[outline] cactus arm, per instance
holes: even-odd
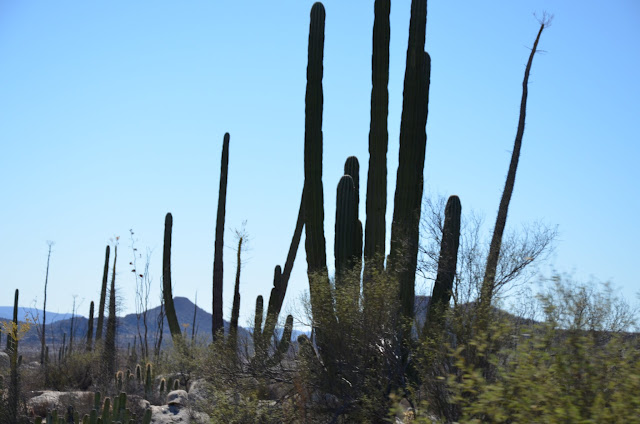
[[[171,254],[172,232],[172,225],[173,221],[171,213],[167,213],[165,219],[164,241],[163,252],[163,295],[165,310],[165,314],[174,343],[177,343],[182,340],[182,336],[177,317],[172,295],[171,272]]]

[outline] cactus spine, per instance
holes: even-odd
[[[226,197],[227,185],[230,135],[227,132],[224,136],[221,161],[220,182],[216,223],[216,231],[214,261],[213,282],[212,336],[215,341],[219,331],[224,331],[222,298],[223,286],[223,248],[224,228],[226,208]]]
[[[104,314],[106,298],[109,264],[110,248],[107,244],[105,254],[105,261],[103,273],[102,286],[99,307],[98,314],[98,318],[96,332],[96,343],[102,340],[102,336],[104,321]]]
[[[399,165],[398,165],[391,238],[390,263],[389,265],[393,275],[398,278],[402,316],[409,321],[413,318],[413,314],[419,233],[419,224],[423,187],[423,175],[426,144],[426,124],[428,109],[428,96],[430,72],[430,58],[424,51],[426,24],[426,0],[413,0],[412,3],[404,87],[400,134]]]
[[[182,336],[173,301],[171,278],[171,253],[172,225],[173,221],[171,213],[167,213],[165,219],[164,241],[163,254],[163,298],[166,317],[174,344],[180,343],[182,340]]]

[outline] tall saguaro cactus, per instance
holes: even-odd
[[[388,126],[388,99],[390,24],[390,0],[376,0],[374,6],[374,14],[372,67],[371,115],[369,139],[369,163],[367,181],[365,234],[364,241],[364,248],[365,268],[363,278],[363,291],[366,297],[368,287],[373,270],[381,272],[384,267],[386,232],[387,172]]]
[[[423,189],[423,175],[426,145],[426,124],[428,109],[428,98],[430,71],[430,58],[424,51],[427,9],[425,0],[413,0],[412,3],[404,87],[400,134],[399,165],[398,165],[391,238],[390,262],[389,266],[393,274],[398,278],[402,315],[407,319],[412,319],[415,293],[415,275],[417,263],[420,212]]]
[[[171,271],[171,254],[172,232],[172,227],[173,221],[171,213],[167,213],[165,219],[164,241],[163,252],[163,275],[162,279],[163,287],[163,296],[165,312],[170,331],[174,344],[179,344],[182,340],[182,336],[176,313],[172,294]]]
[[[305,96],[305,131],[304,168],[305,182],[304,191],[305,241],[310,287],[310,296],[312,312],[318,328],[325,327],[324,323],[333,318],[333,303],[331,299],[330,286],[326,261],[326,251],[324,229],[324,212],[322,174],[322,162],[323,140],[322,129],[323,95],[322,83],[323,73],[324,37],[325,21],[325,10],[323,5],[317,1],[312,7],[310,17],[306,95]],[[320,345],[322,345],[321,335],[317,333]]]
[[[219,194],[218,203],[216,225],[215,251],[214,256],[213,285],[213,301],[212,332],[213,340],[215,341],[219,331],[223,330],[223,299],[222,295],[223,289],[223,255],[224,241],[223,243],[226,205],[226,199],[228,168],[229,154],[229,144],[230,136],[228,132],[224,136],[221,162]]]
[[[98,312],[98,316],[96,332],[96,343],[102,339],[102,335],[104,323],[104,314],[106,299],[107,286],[109,265],[110,247],[108,244],[105,251],[105,260],[103,272],[102,285]]]

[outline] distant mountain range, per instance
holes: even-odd
[[[192,334],[194,311],[196,316],[195,327],[195,337],[204,342],[211,342],[212,315],[197,306],[186,297],[174,297],[174,304],[179,322],[190,339]],[[62,343],[64,333],[68,343],[71,331],[71,314],[57,314],[47,311],[47,324],[46,332],[47,344],[58,348]],[[142,316],[138,322],[137,314],[133,313],[117,318],[117,342],[120,347],[125,347],[138,336],[138,325],[140,325],[140,333],[144,332]],[[74,346],[85,343],[88,325],[88,318],[76,315],[73,320]],[[159,306],[147,310],[148,342],[152,345],[158,328]],[[21,341],[21,347],[25,349],[38,347],[40,342],[38,326],[33,325]],[[12,320],[13,307],[0,307],[3,312],[0,316],[0,320]],[[170,343],[171,339],[168,324],[165,316],[163,330],[163,342]],[[20,308],[19,320],[24,321],[25,316],[31,317],[32,308]],[[240,338],[250,337],[250,330],[240,327],[238,332]],[[97,312],[94,318],[94,337],[96,332],[97,318]],[[229,331],[229,321],[224,321],[225,332]],[[57,318],[50,320],[50,316]],[[37,313],[34,308],[33,313]]]
[[[34,308],[18,307],[18,319],[22,321],[28,316],[31,321],[35,317],[40,317],[40,321],[44,312],[40,309]],[[49,311],[47,311],[47,321],[52,323],[58,321],[66,319],[71,318],[71,313],[66,313],[62,314]],[[13,320],[13,306],[0,306],[0,319],[4,319]]]

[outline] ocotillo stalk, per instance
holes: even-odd
[[[431,331],[438,331],[441,325],[444,312],[448,306],[452,295],[453,283],[456,275],[457,257],[459,244],[461,220],[461,204],[458,196],[449,196],[445,210],[445,218],[443,228],[437,274],[432,293],[427,314],[425,327],[427,335]]]
[[[19,291],[17,288],[15,291],[13,315],[12,326],[10,334],[7,335],[8,343],[8,352],[10,356],[10,379],[8,391],[8,418],[11,423],[17,422],[18,414],[18,400],[19,396],[18,377],[18,303]]]
[[[167,213],[165,219],[164,241],[163,254],[163,297],[166,317],[174,344],[177,344],[182,341],[182,337],[180,328],[177,317],[172,295],[171,272],[171,252],[172,230],[172,224],[173,222],[171,213]]]
[[[411,320],[413,316],[415,289],[415,275],[417,263],[419,232],[419,223],[423,186],[423,174],[426,146],[426,128],[430,66],[430,58],[424,51],[426,24],[426,0],[412,0],[411,15],[404,86],[400,134],[399,162],[397,174],[391,237],[390,263],[389,267],[398,280],[400,295],[402,316],[407,320]]]
[[[501,199],[488,255],[485,273],[480,296],[480,306],[483,314],[489,311],[493,296],[495,287],[495,278],[501,247],[502,238],[506,224],[508,209],[511,197],[514,189],[515,179],[524,132],[526,113],[526,107],[528,92],[528,81],[533,59],[536,52],[538,43],[541,35],[545,27],[545,22],[542,22],[529,57],[525,70],[522,86],[522,94],[518,126],[513,148],[512,155],[503,193]]]
[[[325,11],[322,3],[315,3],[311,9],[308,51],[307,82],[305,100],[305,138],[304,161],[305,183],[304,190],[305,242],[310,290],[310,301],[319,343],[322,348],[323,342],[321,332],[321,328],[335,319],[326,262],[326,251],[324,229],[324,212],[322,174],[322,159],[323,143],[322,129],[323,95],[322,85],[324,41]]]
[[[231,321],[230,322],[229,339],[230,345],[235,351],[237,348],[237,334],[239,317],[240,301],[240,293],[239,289],[240,283],[241,261],[241,254],[244,235],[240,235],[238,238],[237,259],[237,264],[232,311]]]
[[[214,261],[213,280],[213,300],[212,333],[214,342],[219,331],[223,331],[223,307],[222,303],[223,279],[223,250],[224,246],[223,242],[226,205],[227,178],[228,174],[229,149],[229,132],[224,135],[221,163],[220,182],[216,226],[216,231]]]
[[[367,179],[365,237],[364,247],[365,267],[363,278],[363,290],[366,299],[367,289],[373,270],[382,271],[385,257],[386,229],[387,175],[387,161],[388,131],[387,127],[388,111],[389,51],[390,35],[390,0],[376,0],[374,7],[373,45],[372,62],[371,114],[369,140],[369,163]]]
[[[41,365],[44,365],[44,360],[46,340],[46,313],[47,305],[46,307],[49,269],[51,253],[53,242],[49,240],[48,245],[48,252],[46,272],[44,288],[43,316],[42,324],[41,345],[41,356],[40,361]]]
[[[105,254],[105,261],[103,273],[102,286],[99,306],[98,313],[98,317],[96,331],[96,344],[101,340],[104,322],[104,314],[106,299],[107,285],[109,265],[110,248],[107,244]]]
[[[86,351],[89,352],[92,350],[93,339],[93,335],[94,313],[94,303],[95,302],[91,301],[90,306],[89,318],[88,323],[86,346]]]
[[[335,232],[334,246],[335,258],[335,271],[336,305],[339,320],[343,320],[347,308],[357,307],[359,288],[359,273],[356,281],[353,273],[357,255],[356,236],[358,232],[357,217],[357,203],[354,182],[351,176],[345,174],[340,180],[337,188],[336,201]]]

